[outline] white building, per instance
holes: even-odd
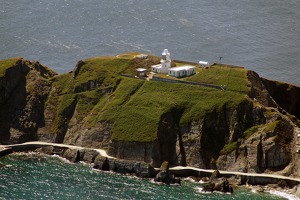
[[[209,67],[209,62],[203,61],[199,61],[199,67],[205,67],[203,68]]]
[[[146,77],[147,75],[147,70],[143,68],[137,68],[136,71],[137,75],[135,76],[140,77]]]
[[[168,69],[171,68],[171,61],[170,54],[168,50],[169,49],[164,49],[162,53],[161,60],[161,64],[151,66],[151,68],[152,72],[157,73],[161,73],[166,74],[168,73]]]
[[[190,66],[186,65],[187,66],[181,66],[177,67],[169,68],[168,73],[168,75],[176,77],[181,77],[190,76],[196,73],[196,70],[194,66]]]

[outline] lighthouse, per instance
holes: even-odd
[[[170,54],[168,50],[169,49],[164,49],[162,53],[161,59],[160,63],[161,61],[161,73],[168,73],[168,70],[171,66],[171,61]]]
[[[152,72],[157,73],[168,74],[169,67],[170,69],[171,67],[171,61],[170,54],[168,50],[169,49],[164,49],[162,53],[162,54],[160,62],[161,64],[151,66]]]

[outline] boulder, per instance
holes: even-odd
[[[167,184],[167,185],[172,184],[176,184],[176,183],[180,184],[181,180],[177,178],[175,178],[174,174],[169,171],[169,162],[165,161],[164,161],[161,166],[160,169],[161,170],[156,176],[154,180],[154,181],[159,182],[161,182]]]
[[[77,149],[67,149],[63,154],[62,156],[71,162],[77,162],[79,161],[78,156],[79,153]]]
[[[212,192],[216,191],[226,193],[233,193],[233,189],[230,185],[227,179],[226,178],[223,178],[219,179],[212,179],[207,183],[203,185],[203,191],[208,192]]]
[[[53,150],[55,148],[52,146],[48,146],[44,147],[38,148],[34,151],[36,152],[44,154],[51,155],[53,154]]]
[[[94,165],[93,168],[105,171],[109,171],[110,169],[109,159],[106,157],[101,156],[103,155],[98,154],[95,159],[94,161]]]
[[[82,161],[89,163],[93,163],[95,159],[99,153],[98,151],[91,149],[84,149],[84,153],[83,156]]]

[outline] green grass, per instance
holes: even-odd
[[[0,77],[1,77],[5,76],[6,70],[15,65],[17,61],[21,59],[20,57],[16,57],[18,58],[13,58],[2,60],[0,60]]]
[[[112,138],[117,140],[134,141],[152,141],[156,139],[156,134],[160,117],[165,113],[172,108],[179,107],[183,108],[184,110],[183,116],[181,117],[180,124],[186,124],[194,120],[198,120],[205,116],[208,113],[213,111],[222,109],[226,104],[229,108],[236,106],[244,99],[244,95],[228,91],[224,91],[213,89],[205,88],[197,86],[181,84],[175,84],[151,81],[144,81],[142,86],[140,80],[130,79],[126,79],[121,82],[118,88],[109,98],[105,103],[101,101],[102,107],[102,111],[97,110],[98,112],[98,120],[103,121],[109,121],[114,123],[112,131]]]
[[[269,123],[265,125],[263,130],[266,132],[269,132],[274,131],[277,126],[279,122],[280,121],[276,121]]]
[[[73,81],[72,74],[70,73],[65,73],[67,74],[58,75],[60,76],[55,76],[52,80],[53,82],[52,87],[56,88],[55,89],[55,93],[58,95],[69,94],[73,93]]]
[[[79,72],[79,74],[74,81],[75,87],[83,83],[85,83],[91,80],[96,80],[100,82],[101,83],[105,81],[105,79],[109,79],[113,78],[121,73],[128,67],[130,60],[131,59],[126,59],[111,57],[105,57],[101,58],[92,58],[85,60],[84,59],[84,64],[81,68]]]
[[[197,73],[191,77],[187,77],[186,80],[191,81],[204,83],[211,84],[221,85],[225,85],[227,86],[227,90],[238,92],[248,93],[250,90],[250,83],[247,79],[247,70],[242,68],[236,68],[228,66],[220,65],[215,65],[207,69],[197,69]]]
[[[75,95],[71,94],[67,94],[65,95],[59,96],[56,102],[57,102],[58,105],[57,106],[56,115],[54,121],[52,125],[52,131],[54,132],[58,132],[63,125],[68,122],[68,118],[70,118],[70,108],[73,103],[74,103],[75,99]]]
[[[232,152],[237,149],[238,145],[237,141],[230,143],[225,145],[221,151],[220,152],[221,155],[224,155]]]
[[[256,125],[258,126],[254,126],[248,129],[244,132],[242,137],[246,140],[247,139],[252,135],[258,131],[260,127],[260,125]]]
[[[77,76],[73,80],[73,73],[66,74],[55,77],[53,85],[56,89],[56,94],[58,99],[58,103],[54,127],[59,127],[64,119],[67,111],[76,99],[77,104],[76,107],[77,119],[84,122],[89,129],[99,122],[104,121],[112,124],[112,139],[121,141],[140,142],[147,142],[154,141],[157,137],[157,133],[160,117],[171,109],[180,107],[183,112],[179,122],[181,126],[202,119],[206,114],[217,111],[221,111],[225,107],[229,109],[233,109],[239,105],[247,96],[243,93],[248,90],[246,75],[246,70],[226,67],[215,67],[199,73],[193,77],[187,78],[188,80],[216,84],[221,84],[225,81],[231,89],[226,91],[216,89],[178,83],[169,83],[154,81],[148,81],[120,76],[122,73],[134,75],[136,67],[150,68],[151,64],[156,64],[159,58],[150,56],[149,60],[132,58],[134,57],[128,54],[117,57],[102,57],[86,59]],[[110,93],[102,92],[107,88],[114,91]],[[94,87],[88,86],[92,80]],[[229,76],[230,82],[227,81]]]
[[[88,91],[77,94],[76,96],[78,100],[77,103],[76,112],[77,110],[77,116],[76,116],[79,121],[84,119],[94,107],[98,102],[102,95],[101,91],[97,90],[91,90],[93,91]]]

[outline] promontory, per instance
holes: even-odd
[[[227,170],[241,172],[271,173],[300,178],[300,168],[298,151],[300,143],[300,87],[263,78],[253,71],[240,67],[217,63],[212,64],[208,67],[199,67],[197,63],[172,60],[172,66],[194,66],[195,72],[192,76],[176,77],[153,72],[150,67],[160,63],[161,57],[136,53],[128,53],[123,55],[95,57],[79,61],[73,71],[59,75],[52,70],[36,61],[31,61],[21,58],[13,58],[0,61],[0,144],[13,144],[34,141],[52,142],[91,148],[105,149],[109,155],[121,159],[146,162],[157,168],[166,160],[173,166],[189,166],[207,169]],[[146,76],[138,77],[138,69],[144,69]]]

